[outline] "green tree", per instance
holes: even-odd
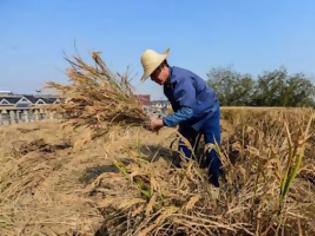
[[[218,95],[221,105],[239,106],[244,105],[250,105],[251,99],[254,92],[255,82],[249,74],[241,74],[232,70],[231,68],[214,68],[207,74],[208,78],[208,84],[215,90]]]
[[[252,104],[256,106],[282,106],[281,102],[283,94],[286,88],[286,83],[287,73],[286,69],[282,68],[269,72],[265,72],[261,75],[258,76],[257,86],[256,86],[254,95],[252,98]]]
[[[315,94],[315,87],[311,80],[306,77],[303,73],[299,73],[291,76],[287,79],[286,84],[286,88],[282,97],[283,98],[282,103],[283,106],[315,106],[314,98]]]
[[[289,106],[293,107],[300,106],[311,106],[315,107],[314,96],[315,98],[315,87],[311,79],[304,74],[300,73],[289,75],[287,71],[283,66],[279,68],[271,71],[267,71],[257,76],[257,80],[254,80],[250,74],[242,74],[234,71],[229,68],[212,68],[208,74],[208,84],[215,90],[218,95],[221,105],[230,106]]]

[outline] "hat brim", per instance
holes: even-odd
[[[140,82],[143,82],[148,79],[153,72],[160,66],[162,62],[166,60],[170,53],[170,49],[169,48],[167,49],[162,53],[161,53],[163,56],[160,61],[161,62],[157,63],[157,65],[149,71],[145,73],[144,72],[140,80],[142,81]]]

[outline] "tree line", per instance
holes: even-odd
[[[302,73],[289,74],[287,70],[283,67],[270,71],[266,71],[260,74],[255,79],[253,75],[246,73],[240,73],[227,67],[227,68],[212,68],[207,75],[208,77],[208,84],[215,90],[218,95],[221,105],[226,106],[277,106],[296,107],[300,106],[307,107],[315,107],[315,86],[311,78]]]

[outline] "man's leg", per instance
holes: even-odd
[[[220,127],[220,111],[218,108],[218,111],[214,113],[212,117],[205,123],[203,131],[206,145],[207,144],[216,144],[220,145],[221,140]],[[207,153],[206,163],[205,163],[208,168],[209,181],[214,185],[214,186],[219,187],[219,177],[223,172],[221,168],[222,168],[222,164],[218,155],[215,151],[216,150],[211,150],[211,151]]]
[[[189,127],[179,127],[179,131],[182,136],[189,142],[192,148],[193,148],[195,144],[196,138],[198,134],[193,128]],[[180,139],[179,144],[179,151],[182,151],[187,158],[191,158],[192,156],[192,150],[188,147],[187,146],[182,139]]]

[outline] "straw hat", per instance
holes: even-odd
[[[160,64],[168,57],[170,50],[170,49],[165,50],[163,53],[159,53],[151,49],[146,49],[141,56],[141,61],[143,68],[144,72],[141,78],[141,81],[145,81],[154,71],[156,69],[157,69]]]

